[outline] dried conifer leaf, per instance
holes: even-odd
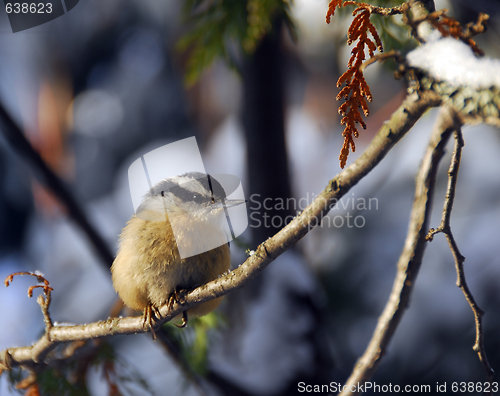
[[[356,5],[356,7],[352,14],[354,17],[348,30],[347,35],[347,41],[350,46],[355,40],[357,43],[351,51],[351,56],[348,62],[348,66],[347,71],[340,76],[337,82],[339,89],[343,84],[347,84],[341,90],[337,96],[337,100],[343,99],[346,101],[340,105],[338,111],[343,116],[340,123],[345,126],[343,133],[344,141],[339,157],[341,169],[345,166],[350,149],[354,152],[355,148],[353,137],[358,137],[359,133],[355,125],[358,124],[364,129],[366,129],[366,125],[362,118],[360,109],[366,117],[369,113],[368,102],[372,101],[372,96],[368,85],[360,68],[366,58],[365,49],[369,54],[371,58],[376,50],[383,51],[382,43],[378,33],[375,27],[370,20],[371,13],[368,5],[350,1],[332,0],[329,4],[326,19],[328,24],[333,15],[337,6]],[[373,40],[367,36],[369,32]]]

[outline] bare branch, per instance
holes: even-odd
[[[331,20],[331,18],[334,14],[337,7],[339,8],[350,5],[353,5],[359,8],[360,7],[369,11],[370,14],[378,14],[384,16],[390,16],[398,14],[403,14],[409,7],[410,2],[403,3],[402,5],[393,7],[381,7],[365,3],[361,3],[354,1],[346,1],[342,4],[342,0],[330,0],[326,17],[326,23],[329,24]]]
[[[372,337],[364,353],[358,360],[352,372],[345,385],[345,390],[340,394],[345,395],[359,394],[357,384],[363,384],[369,380],[376,371],[392,337],[395,332],[404,313],[409,304],[410,296],[420,268],[426,244],[426,236],[430,216],[436,176],[439,163],[444,154],[445,145],[455,128],[453,120],[449,117],[448,110],[443,109],[436,124],[416,179],[415,196],[407,235],[404,247],[397,264],[397,272],[391,293],[384,309],[380,316]]]
[[[465,259],[461,254],[451,231],[451,228],[447,231],[443,231],[445,234],[454,258],[457,274],[457,285],[462,291],[473,312],[475,320],[476,338],[473,350],[477,352],[480,361],[486,374],[488,381],[491,382],[495,374],[488,361],[484,345],[484,337],[482,321],[483,312],[476,302],[470,290],[466,281],[463,263],[464,263]]]
[[[194,290],[186,295],[182,302],[173,304],[171,311],[167,304],[159,309],[163,319],[156,324],[164,323],[191,307],[221,296],[244,286],[276,258],[308,233],[311,229],[320,224],[322,219],[337,202],[344,195],[379,163],[396,143],[406,134],[427,109],[440,104],[439,98],[432,92],[425,92],[419,96],[415,93],[409,96],[393,115],[389,121],[384,124],[360,158],[330,181],[324,190],[303,212],[271,238],[262,243],[250,257],[240,266],[228,274]],[[9,348],[6,352],[0,353],[0,365],[10,367],[22,365],[29,366],[41,361],[58,343],[91,339],[119,334],[131,334],[145,332],[142,317],[114,318],[86,325],[64,326],[53,326],[48,333],[30,347]]]
[[[419,25],[424,23],[439,31],[443,37],[451,36],[463,42],[471,47],[476,54],[482,56],[484,53],[471,38],[485,32],[488,26],[489,16],[484,13],[480,13],[476,22],[471,22],[462,27],[458,21],[446,15],[448,10],[444,9],[436,11],[429,11],[422,2],[415,0],[411,0],[411,7],[413,14],[413,18],[408,13],[409,7],[403,8],[403,22],[411,28],[412,36],[422,43],[426,43],[426,39],[419,34],[418,29]]]
[[[488,15],[484,13],[479,13],[477,22],[476,23],[472,22],[468,23],[465,27],[464,32],[464,37],[465,39],[469,39],[479,34],[480,34],[484,33],[487,29],[489,19],[489,15]]]
[[[371,64],[377,61],[384,61],[390,58],[394,58],[397,62],[402,61],[401,54],[398,50],[391,50],[391,51],[383,53],[376,54],[364,62],[362,64],[359,68],[360,71],[364,71],[365,68]]]
[[[393,7],[381,7],[369,4],[363,3],[359,3],[352,1],[354,2],[346,2],[343,6],[351,4],[362,6],[370,11],[371,14],[378,14],[384,16],[390,16],[399,14],[403,14],[409,7],[409,2],[403,3],[402,5]]]
[[[106,265],[110,267],[113,261],[113,255],[103,238],[100,236],[91,224],[64,182],[48,167],[37,151],[35,151],[18,126],[8,113],[0,101],[0,118],[3,124],[1,129],[5,138],[12,146],[27,162],[34,170],[36,175],[57,197],[66,207],[71,217],[81,228],[87,236]]]
[[[482,321],[483,312],[476,302],[467,284],[463,264],[466,258],[461,254],[452,232],[450,223],[451,213],[453,206],[462,151],[464,144],[463,138],[460,126],[457,126],[455,133],[455,144],[450,166],[448,173],[448,185],[444,205],[441,224],[437,229],[430,229],[426,239],[432,241],[435,234],[440,232],[444,233],[448,242],[451,251],[454,258],[457,275],[457,285],[462,291],[473,312],[475,320],[476,339],[473,348],[478,354],[479,359],[487,376],[488,381],[492,381],[495,373],[489,364],[484,345],[484,337]]]

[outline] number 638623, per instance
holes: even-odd
[[[20,14],[18,13],[27,14],[35,14],[52,13],[52,3],[6,3],[6,11],[9,15],[11,13]]]

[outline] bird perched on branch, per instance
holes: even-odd
[[[127,306],[133,309],[144,312],[144,324],[147,320],[154,336],[152,321],[153,313],[159,317],[158,308],[168,303],[172,306],[173,302],[178,300],[180,292],[194,289],[218,277],[230,269],[230,253],[227,230],[226,208],[244,203],[244,200],[226,200],[226,194],[220,183],[210,175],[197,172],[192,172],[162,180],[154,186],[144,197],[140,206],[122,231],[118,253],[111,269],[114,288]],[[203,316],[217,308],[221,301],[221,297],[197,305],[182,313],[182,328],[186,325],[188,317]]]

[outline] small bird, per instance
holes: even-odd
[[[142,203],[122,231],[118,253],[111,269],[113,286],[125,304],[132,309],[144,312],[144,324],[147,320],[155,338],[152,322],[152,313],[159,317],[158,308],[167,303],[171,304],[179,298],[179,293],[194,289],[216,278],[230,269],[230,252],[227,231],[226,207],[238,205],[245,202],[244,200],[226,200],[226,194],[220,183],[210,175],[197,172],[191,172],[182,175],[164,179],[153,187],[144,197]],[[186,325],[188,318],[206,315],[218,307],[222,297],[195,306],[182,314],[182,328]],[[182,259],[179,251],[179,247],[182,243],[183,250],[201,252]],[[179,314],[174,320],[181,319]]]

